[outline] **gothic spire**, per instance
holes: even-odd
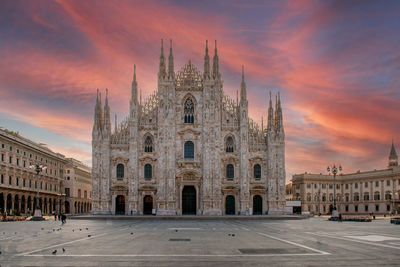
[[[246,100],[247,96],[246,84],[245,82],[244,69],[244,65],[242,65],[242,70],[241,87],[241,91],[240,93],[241,101],[244,100]]]
[[[274,125],[274,113],[272,105],[272,99],[271,90],[270,92],[269,104],[268,113],[268,119],[267,130],[270,131],[273,129]]]
[[[136,72],[136,65],[134,65],[134,69],[132,85],[131,94],[131,102],[136,103],[137,103],[137,89]]]
[[[104,127],[106,131],[111,131],[111,123],[110,112],[110,108],[108,102],[108,90],[106,87],[106,95],[104,107]]]
[[[168,78],[170,79],[174,79],[174,62],[172,48],[172,38],[170,41],[170,49],[168,61]]]
[[[159,78],[163,79],[166,75],[166,69],[164,53],[163,48],[163,39],[161,39],[161,52],[159,62]]]
[[[205,79],[210,78],[210,60],[208,52],[208,40],[206,40],[206,44],[204,60],[204,77]]]
[[[218,79],[219,77],[219,63],[217,51],[217,42],[215,39],[215,51],[213,59],[213,75],[214,79]]]
[[[276,130],[279,131],[283,131],[283,118],[281,104],[280,99],[280,95],[279,91],[277,97],[276,118]]]
[[[389,157],[389,166],[398,166],[398,158],[395,148],[394,143],[392,138],[392,144]]]
[[[101,128],[101,109],[99,95],[99,89],[97,89],[96,104],[95,103],[94,114],[94,121],[93,130],[99,130],[97,129]]]

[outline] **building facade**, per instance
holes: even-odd
[[[339,212],[343,214],[368,214],[372,213],[377,214],[400,214],[400,202],[399,198],[400,192],[400,169],[394,144],[392,143],[389,159],[388,168],[380,170],[342,174],[336,175],[336,204]],[[301,200],[301,207],[302,211],[308,211],[315,214],[330,214],[334,206],[334,175],[313,174],[305,173],[304,174],[294,175],[292,179],[292,188],[293,200]]]
[[[71,158],[67,158],[67,163],[65,166],[64,176],[65,188],[65,214],[76,214],[89,213],[91,210],[91,197],[92,189],[91,168],[79,161],[75,159]]]
[[[260,126],[248,117],[247,92],[243,68],[240,89],[240,99],[233,100],[224,94],[216,44],[213,59],[211,61],[206,43],[203,71],[199,71],[190,60],[180,71],[175,72],[173,55],[172,41],[167,63],[164,55],[163,44],[159,61],[158,88],[145,102],[138,99],[138,90],[135,70],[132,81],[129,115],[122,123],[115,123],[113,131],[107,94],[103,109],[99,93],[96,101],[92,139],[93,178],[92,209],[93,214],[142,214],[175,215],[188,214],[205,215],[282,213],[285,205],[285,139],[281,104],[278,94],[274,109],[270,95],[267,127]]]
[[[64,156],[58,153],[55,153],[43,145],[31,141],[21,136],[16,132],[0,129],[0,210],[2,213],[6,212],[13,215],[28,215],[32,214],[36,206],[36,199],[39,198],[42,214],[51,214],[54,212],[63,212],[64,195],[63,172],[64,166],[67,162]],[[48,167],[38,175],[30,166],[37,164]]]

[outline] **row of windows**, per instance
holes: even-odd
[[[354,183],[354,186],[356,189],[359,188],[359,184],[361,185],[364,183],[364,187],[367,188],[368,188],[368,186],[369,182],[359,182],[361,183]],[[391,184],[391,180],[386,180],[386,186],[390,186]],[[380,186],[380,182],[379,181],[375,181],[375,187],[379,187]],[[322,189],[326,189],[326,185],[328,184],[321,184]],[[307,188],[310,189],[312,185],[313,184],[307,183]],[[329,189],[333,189],[333,184],[329,184]],[[349,189],[349,184],[345,184],[345,189]],[[340,189],[340,184],[336,184],[336,188],[339,189]],[[318,184],[314,184],[314,188],[316,189],[318,188]],[[299,189],[299,184],[296,184],[297,187],[295,188]],[[399,178],[398,183],[400,186],[400,180]]]
[[[45,163],[49,163],[51,165],[57,166],[58,164],[59,163],[49,160],[45,159]],[[18,154],[20,154],[26,156],[26,152],[24,151],[20,151],[17,147],[16,152]],[[13,147],[11,146],[9,146],[9,150],[12,151],[13,151]],[[34,154],[35,160],[38,160],[38,156]],[[3,144],[0,146],[4,149],[5,148],[5,144]],[[30,153],[29,156],[29,158],[32,158],[32,153]],[[40,157],[40,161],[43,162],[43,157]],[[3,153],[2,155],[4,155]]]
[[[148,152],[149,153],[153,152],[153,141],[151,137],[152,136],[146,136],[144,144],[144,152]],[[233,153],[234,151],[234,142],[232,137],[230,136],[227,137],[226,142],[225,151],[228,153]],[[187,145],[189,150],[189,146],[192,146],[193,149],[192,149],[194,153],[194,146],[193,142],[189,141],[185,142],[185,152],[186,150]],[[185,158],[187,158],[186,156]]]
[[[364,201],[369,201],[370,199],[370,195],[367,193],[366,192],[363,196]],[[386,193],[385,196],[385,200],[391,200],[392,198],[392,197],[391,193]],[[373,199],[376,200],[380,200],[380,193],[375,193]],[[353,197],[354,202],[355,201],[359,201],[360,199],[359,195],[357,194],[356,193]],[[307,201],[310,202],[311,202],[312,198],[310,194],[308,194],[307,197]],[[348,203],[350,198],[349,195],[346,195],[344,199]],[[333,196],[331,193],[329,196],[329,201],[333,201]],[[322,201],[325,202],[326,200],[326,195],[323,195],[322,197]],[[316,194],[314,197],[314,201],[318,201],[318,197]],[[337,199],[335,200],[339,201],[341,199],[340,195],[337,195]]]
[[[144,178],[149,179],[153,178],[152,177],[152,165],[150,164],[145,164],[144,169]],[[230,179],[234,179],[234,168],[233,164],[228,164],[226,167],[226,178]],[[253,176],[256,180],[261,178],[261,167],[259,164],[255,164],[253,168]],[[121,179],[124,178],[124,165],[119,163],[116,167],[116,172],[117,178]]]
[[[22,187],[27,187],[32,188],[32,180],[28,180],[24,178],[15,177],[15,185],[18,186],[20,185],[20,181],[22,181]],[[57,190],[57,185],[55,185],[51,184],[45,183],[44,185],[44,189],[47,190],[51,191],[54,189],[55,193]],[[5,178],[3,174],[1,174],[0,178],[0,182],[1,184],[5,184]],[[13,178],[14,177],[10,176],[8,178],[8,185],[12,185],[13,183]],[[37,181],[35,181],[34,186],[34,187],[36,190],[38,185]],[[43,189],[43,182],[40,182],[40,189]]]
[[[26,162],[24,159],[22,162],[22,167],[27,168],[30,166],[30,163],[26,164]],[[45,172],[47,174],[53,175],[53,169],[46,169]],[[20,159],[18,158],[16,158],[16,162],[15,160],[16,166],[20,166]],[[9,164],[12,164],[13,162],[13,157],[11,156],[9,156]],[[5,160],[5,155],[3,154],[1,154],[1,161],[4,162]],[[54,174],[56,177],[57,173],[57,170],[54,170]]]
[[[362,205],[355,205],[354,207],[354,211],[357,212],[361,211]],[[364,211],[366,212],[370,211],[369,209],[369,205],[364,205]],[[380,211],[380,205],[375,205],[375,211],[378,212]],[[323,212],[325,212],[330,209],[324,205],[322,207]],[[312,212],[313,210],[313,205],[311,205],[308,207],[308,211]],[[391,207],[390,205],[386,205],[386,211],[391,211]],[[349,212],[349,205],[345,205],[345,211],[348,212]],[[318,212],[319,207],[317,204],[315,207],[317,212]],[[361,207],[359,210],[359,206]]]

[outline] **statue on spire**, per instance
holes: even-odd
[[[170,49],[168,61],[168,79],[174,79],[174,62],[172,48],[172,38],[170,41]]]
[[[217,51],[217,42],[215,39],[215,51],[213,59],[213,77],[214,79],[218,79],[220,77],[219,70],[219,61]]]
[[[210,60],[208,52],[208,40],[206,40],[206,44],[204,60],[204,79],[209,79],[210,77]]]

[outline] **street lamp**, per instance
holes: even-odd
[[[332,213],[332,217],[338,217],[338,215],[336,203],[336,176],[338,172],[339,171],[337,170],[342,171],[342,167],[340,164],[338,169],[335,164],[331,167],[329,167],[328,165],[327,170],[329,174],[332,170],[332,172],[334,176],[334,205]]]
[[[39,191],[40,187],[39,182],[39,173],[48,168],[47,167],[47,166],[36,164],[32,164],[34,165],[29,166],[29,168],[36,172],[37,176],[37,193],[36,204],[36,208],[34,212],[34,215],[31,220],[34,221],[40,221],[45,220],[42,216],[39,200]]]

